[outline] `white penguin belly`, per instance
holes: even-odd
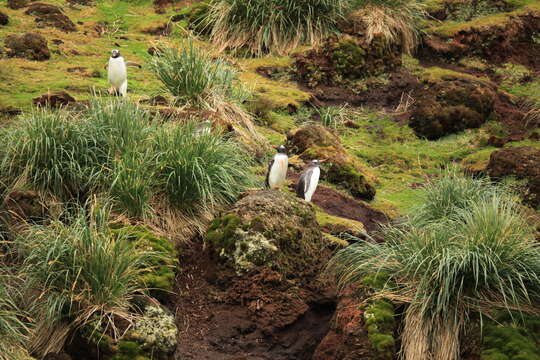
[[[320,175],[320,168],[317,167],[313,169],[313,172],[309,180],[311,180],[306,184],[305,193],[305,200],[309,202],[310,202],[313,195],[318,185],[318,183]]]
[[[274,162],[270,171],[268,182],[271,189],[272,188],[279,187],[285,183],[287,170],[288,166],[288,157],[285,155],[279,154],[274,157]]]
[[[108,78],[109,82],[113,87],[118,88],[126,81],[127,77],[127,71],[125,63],[123,57],[117,57],[119,58],[110,59],[108,67]]]

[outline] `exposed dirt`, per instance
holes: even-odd
[[[142,32],[147,34],[161,36],[169,36],[171,33],[173,29],[171,25],[167,23],[159,26],[147,28],[142,30]]]
[[[12,9],[20,9],[26,7],[30,1],[28,0],[8,0],[7,3],[8,7]]]
[[[177,323],[180,330],[180,340],[175,359],[218,360],[278,360],[311,359],[316,347],[329,330],[329,323],[335,308],[335,299],[332,287],[326,286],[314,279],[285,279],[278,273],[266,268],[254,271],[248,274],[237,276],[233,271],[218,264],[209,251],[203,249],[199,243],[192,243],[182,256],[180,270],[177,279],[177,290],[176,305]]]
[[[36,33],[27,33],[22,35],[10,35],[5,38],[5,45],[8,49],[8,56],[26,58],[30,60],[44,61],[49,59],[51,55],[47,44],[47,40],[41,35]]]
[[[381,224],[387,224],[390,220],[386,214],[371,207],[366,203],[362,201],[356,200],[333,189],[319,184],[312,198],[312,202],[316,205],[320,207],[326,212],[331,215],[353,220],[361,222],[368,232],[376,231]],[[294,182],[289,186],[293,191],[300,175],[289,170],[287,178]]]
[[[479,55],[490,62],[495,63],[511,62],[524,65],[534,70],[540,70],[540,44],[534,41],[534,37],[540,30],[540,13],[530,13],[525,15],[510,17],[508,21],[482,27],[459,32],[455,35],[448,38],[435,35],[431,35],[426,38],[419,54],[421,58],[430,59],[437,57],[447,59],[453,59],[474,54]]]
[[[37,106],[48,106],[53,108],[57,108],[65,106],[71,103],[77,102],[74,98],[65,91],[56,92],[44,94],[39,97],[33,99],[33,104]]]
[[[54,5],[42,3],[32,3],[29,7],[25,12],[25,14],[34,16],[36,17],[35,21],[40,26],[48,26],[55,27],[63,31],[67,32],[71,32],[76,31],[76,27],[74,23],[65,15],[60,7]]]
[[[346,87],[320,85],[313,88],[308,88],[305,84],[299,83],[302,89],[313,94],[312,103],[317,106],[333,106],[345,104],[353,106],[363,106],[371,108],[382,108],[386,110],[394,110],[400,103],[406,94],[413,94],[422,87],[416,77],[404,70],[401,70],[390,74],[388,83],[370,82],[366,82],[367,90],[359,90]]]

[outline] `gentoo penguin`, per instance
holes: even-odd
[[[284,144],[279,146],[273,146],[277,151],[277,153],[269,163],[269,164],[266,176],[266,186],[269,188],[278,188],[285,183],[288,165],[288,158]]]
[[[105,66],[107,68],[108,66],[108,80],[111,87],[109,89],[109,94],[120,95],[125,97],[127,94],[127,66],[135,66],[141,68],[141,65],[131,62],[126,62],[120,54],[119,50],[114,49],[108,62]]]
[[[320,174],[320,164],[326,160],[312,160],[305,171],[301,175],[297,184],[296,191],[297,195],[302,198],[308,202],[310,202],[313,195],[318,185]]]

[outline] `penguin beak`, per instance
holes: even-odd
[[[277,149],[279,148],[279,146],[273,145],[272,144],[272,148]]]
[[[322,160],[318,161],[322,163],[328,161],[328,159],[324,159]]]

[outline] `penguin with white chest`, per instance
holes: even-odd
[[[297,184],[296,191],[297,195],[302,198],[308,202],[311,202],[312,197],[318,185],[319,180],[320,176],[320,164],[326,160],[312,160],[305,171],[301,175]]]
[[[135,66],[141,68],[141,65],[133,62],[125,61],[121,55],[119,50],[114,49],[108,62],[105,66],[108,70],[108,80],[110,85],[109,94],[120,95],[124,97],[127,95],[127,66]]]
[[[266,178],[266,186],[271,189],[280,187],[285,183],[288,165],[288,157],[285,146],[281,145],[279,147],[273,146],[277,151],[277,153],[269,163]]]

